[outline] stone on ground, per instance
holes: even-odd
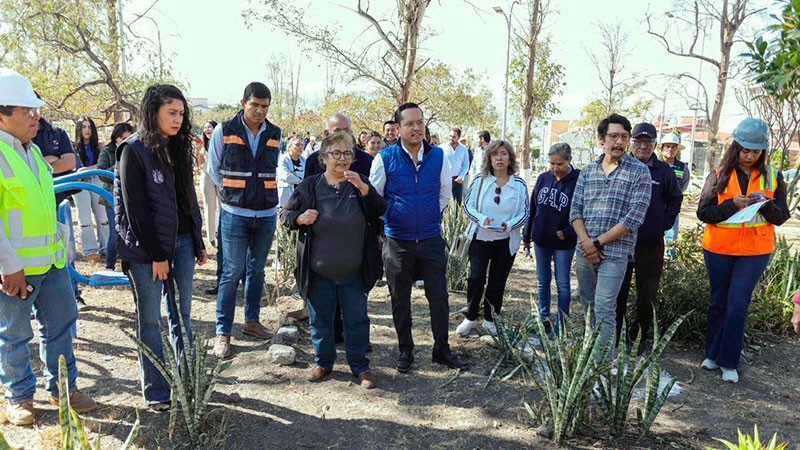
[[[272,344],[267,353],[267,361],[270,363],[284,366],[293,365],[296,359],[296,352],[294,348],[290,346],[277,344]]]
[[[272,344],[289,345],[295,344],[299,338],[299,329],[295,326],[281,326],[275,334],[272,339]]]
[[[298,320],[304,320],[308,318],[308,312],[305,301],[301,298],[296,296],[283,296],[276,299],[277,311],[280,317],[291,318]]]

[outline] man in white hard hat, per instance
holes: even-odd
[[[691,172],[688,164],[678,160],[677,157],[679,151],[686,147],[680,143],[680,136],[674,133],[669,133],[662,136],[659,146],[661,151],[662,160],[671,166],[678,180],[680,189],[682,193],[686,190],[689,184]],[[665,244],[677,239],[679,228],[679,214],[675,220],[673,227],[665,232]]]
[[[2,225],[0,236],[0,278],[3,282],[0,298],[0,381],[3,385],[7,402],[6,413],[9,422],[16,425],[31,425],[34,421],[33,399],[37,382],[31,367],[28,343],[33,337],[30,316],[32,310],[39,325],[40,354],[51,404],[58,405],[58,362],[61,355],[66,358],[71,407],[77,412],[87,412],[97,408],[95,402],[76,388],[77,371],[71,332],[77,317],[77,308],[66,266],[66,251],[63,239],[67,232],[57,222],[51,166],[47,163],[32,140],[37,132],[40,108],[44,103],[36,97],[29,81],[12,70],[0,68],[0,221]]]

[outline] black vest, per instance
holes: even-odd
[[[145,174],[146,197],[136,201],[146,201],[151,210],[156,230],[157,239],[166,254],[171,259],[174,253],[178,227],[178,215],[174,173],[171,165],[161,158],[154,152],[147,151],[136,132],[117,147],[115,158],[119,162],[123,148],[128,147],[136,157]],[[130,225],[123,200],[119,171],[116,171],[114,182],[114,200],[116,228],[118,233],[117,242],[117,250],[121,259],[126,262],[149,263],[153,261],[148,253],[142,248]],[[203,249],[201,229],[202,221],[195,190],[191,189],[188,199],[193,223],[192,229],[195,251],[195,256],[199,256]]]
[[[273,208],[278,204],[276,173],[278,162],[281,129],[265,120],[266,127],[259,140],[255,159],[250,148],[243,120],[243,111],[240,111],[233,119],[222,124],[223,146],[220,158],[220,177],[221,201],[229,205],[254,210],[263,210]]]

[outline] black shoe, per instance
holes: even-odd
[[[203,292],[208,295],[217,295],[218,293],[218,287],[213,287],[215,288],[208,289]]]
[[[398,372],[403,373],[407,373],[410,369],[413,362],[413,353],[410,351],[401,351],[399,358],[398,357],[396,368]]]
[[[76,299],[77,306],[79,310],[82,310],[88,307],[85,301],[81,296],[77,296]]]
[[[334,343],[338,345],[339,344],[344,343],[344,336],[335,334],[334,337]]]
[[[371,353],[373,350],[372,344],[370,343],[368,343],[368,345],[366,349],[366,353]]]
[[[438,353],[434,352],[432,356],[432,362],[445,365],[451,368],[464,370],[468,369],[469,364],[465,361],[457,358],[449,351],[445,353]]]

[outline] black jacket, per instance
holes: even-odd
[[[310,260],[312,236],[310,226],[297,226],[297,218],[308,209],[314,209],[316,205],[314,187],[318,179],[323,174],[317,174],[303,179],[279,213],[281,224],[291,230],[298,229],[296,280],[302,297],[307,299],[310,282]],[[378,238],[382,224],[380,219],[387,209],[387,204],[383,197],[370,185],[366,176],[361,175],[361,180],[369,185],[369,193],[365,196],[358,195],[359,203],[366,220],[361,276],[365,293],[370,291],[382,274],[383,266]]]
[[[672,227],[680,211],[683,197],[678,180],[672,168],[666,163],[656,158],[654,153],[646,164],[651,176],[651,197],[644,221],[638,230],[637,243],[653,242],[663,239],[664,232]]]
[[[541,248],[564,250],[575,249],[577,242],[577,236],[569,221],[570,212],[572,199],[580,170],[573,168],[566,176],[559,180],[549,170],[539,175],[531,194],[529,218],[523,230],[523,241],[527,243],[533,241]],[[562,231],[565,239],[558,239],[557,231]]]
[[[367,177],[369,177],[369,175],[373,158],[370,154],[357,148],[353,148],[355,158],[351,165],[351,170]],[[304,171],[304,178],[323,173],[326,169],[319,163],[319,151],[315,151],[306,159],[306,163]]]

